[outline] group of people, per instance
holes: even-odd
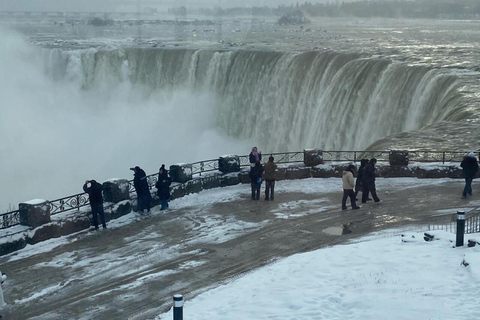
[[[250,170],[249,175],[251,182],[251,200],[259,200],[260,196],[260,190],[263,180],[265,180],[265,201],[274,201],[275,176],[275,172],[278,166],[274,162],[274,158],[271,154],[267,163],[262,167],[261,160],[262,156],[257,147],[253,147],[251,153],[249,154]]]
[[[362,192],[361,202],[365,203],[372,200],[377,203],[381,201],[376,192],[375,175],[377,160],[374,158],[370,159],[362,159],[355,179],[355,164],[349,164],[342,174],[343,191],[342,204],[342,211],[347,209],[346,201],[350,198],[351,209],[356,210],[361,208],[356,203],[358,193]],[[251,183],[251,200],[259,200],[260,196],[260,190],[264,179],[265,181],[265,201],[274,201],[275,177],[276,166],[273,155],[270,155],[268,161],[264,166],[261,164],[262,154],[258,151],[257,147],[253,147],[249,155],[250,169],[249,175]],[[98,231],[98,215],[105,230],[106,225],[103,207],[102,185],[94,180],[86,180],[83,186],[83,190],[89,194],[90,203],[94,227]],[[135,167],[129,169],[135,172],[133,181],[137,196],[138,211],[142,213],[150,213],[152,198],[145,171],[136,165]],[[479,169],[479,164],[473,152],[469,152],[464,158],[460,165],[463,170],[465,178],[465,186],[462,194],[462,198],[466,198],[472,194],[472,182]],[[158,179],[155,185],[161,205],[161,210],[167,209],[170,196],[170,186],[172,181],[163,163],[159,170]],[[373,199],[369,198],[370,194]]]
[[[149,213],[151,208],[152,197],[145,172],[144,170],[137,166],[129,169],[134,171],[134,185],[137,195],[137,201],[138,211],[141,213]],[[163,163],[159,169],[158,177],[157,181],[155,185],[157,192],[156,192],[161,204],[161,210],[166,210],[168,207],[168,201],[170,198],[170,186],[172,181]]]
[[[92,222],[95,230],[99,230],[98,216],[103,226],[103,230],[107,228],[103,206],[103,185],[94,180],[86,180],[83,186],[83,190],[89,195],[89,200],[91,208],[92,218]],[[137,211],[141,213],[149,213],[151,208],[152,196],[145,171],[138,166],[129,169],[135,172],[133,182],[137,196]],[[168,201],[170,198],[170,186],[172,181],[163,163],[159,170],[157,181],[155,185],[157,192],[156,192],[161,204],[161,210],[164,210],[168,208]]]
[[[355,165],[351,164],[343,171],[342,178],[343,187],[342,210],[346,210],[347,208],[346,204],[347,198],[350,198],[351,208],[356,210],[361,208],[356,204],[358,192],[362,192],[362,197],[361,202],[363,203],[372,200],[369,196],[370,193],[376,203],[381,202],[376,192],[375,177],[376,166],[377,160],[374,158],[370,159],[361,159],[356,180],[354,183],[355,169]]]
[[[362,159],[355,184],[354,183],[354,176],[355,166],[351,163],[343,173],[342,177],[344,194],[342,200],[342,210],[347,210],[346,201],[349,196],[352,209],[359,209],[360,207],[356,205],[357,196],[360,191],[362,192],[362,203],[372,200],[368,196],[370,192],[375,202],[381,202],[376,193],[375,178],[375,170],[376,158],[369,159],[371,160]],[[463,159],[460,165],[463,171],[465,183],[461,198],[465,199],[472,194],[472,182],[479,170],[479,164],[473,152],[469,152]]]

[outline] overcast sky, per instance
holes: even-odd
[[[215,6],[228,7],[261,6],[270,6],[275,7],[281,4],[294,4],[297,0],[204,0],[80,0],[0,0],[0,10],[15,11],[69,11],[95,11],[97,12],[123,10],[119,9],[130,6],[134,9],[138,5],[152,7],[177,7],[183,5],[189,7],[211,7]],[[320,2],[326,2],[327,0],[310,1],[313,3]]]

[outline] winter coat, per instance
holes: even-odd
[[[266,163],[264,167],[264,174],[263,176],[265,180],[269,180],[270,181],[275,179],[275,172],[277,168],[277,165],[272,161],[271,163],[270,161]]]
[[[462,161],[460,165],[463,169],[463,172],[466,178],[472,178],[477,174],[479,167],[478,163],[475,157],[470,157],[466,156]]]
[[[170,191],[171,179],[165,171],[163,174],[159,174],[158,180],[155,185],[157,189],[157,194],[160,200],[168,200],[170,197]]]
[[[342,175],[343,189],[348,190],[353,190],[355,185],[354,186],[354,181],[353,174],[351,171],[345,170]]]
[[[249,155],[249,160],[250,164],[255,164],[257,161],[255,156],[252,151]],[[258,161],[261,161],[262,156],[261,153],[258,153]]]
[[[376,169],[374,165],[374,162],[370,161],[369,161],[364,170],[362,176],[362,180],[363,184],[367,184],[370,183],[375,182],[375,171]]]
[[[355,187],[357,190],[361,190],[363,186],[363,175],[365,168],[368,163],[368,160],[366,159],[362,159],[360,163],[360,167],[358,170],[357,178],[356,180]]]
[[[258,184],[258,178],[260,178],[261,180],[262,174],[264,170],[261,164],[257,163],[254,167],[252,167],[249,173],[249,175],[252,184]],[[261,182],[260,183],[261,185]]]
[[[138,196],[145,196],[150,194],[149,186],[148,183],[145,172],[143,169],[137,169],[139,170],[135,171],[134,178],[134,186],[136,190]]]
[[[91,186],[87,188],[87,184],[84,184],[83,187],[84,192],[88,193],[89,195],[90,205],[93,206],[98,206],[103,204],[103,197],[102,192],[103,188],[102,184],[99,183],[95,181],[91,181]]]

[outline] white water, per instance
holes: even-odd
[[[329,51],[315,51],[300,53],[286,53],[270,51],[227,51],[174,49],[129,48],[97,51],[76,52],[52,51],[50,55],[58,56],[50,66],[60,80],[80,75],[83,87],[93,91],[106,86],[116,87],[128,83],[143,91],[148,96],[179,89],[196,94],[210,94],[214,107],[216,124],[231,136],[246,138],[273,151],[291,151],[317,147],[330,150],[362,150],[377,140],[392,134],[419,129],[427,125],[444,120],[451,121],[461,120],[472,115],[464,112],[465,103],[458,89],[461,85],[459,79],[450,73],[421,66],[414,66],[386,59],[362,57],[358,54],[337,53]]]
[[[180,162],[190,162],[215,158],[221,155],[233,153],[247,154],[251,147],[249,143],[228,137],[214,127],[213,98],[209,93],[194,93],[177,88],[166,94],[156,92],[146,96],[142,90],[128,82],[112,83],[108,71],[97,70],[99,84],[84,91],[79,83],[81,76],[77,72],[82,62],[71,55],[68,76],[61,81],[51,73],[47,74],[48,64],[44,64],[43,55],[40,50],[25,43],[21,36],[0,29],[2,40],[0,44],[0,135],[2,139],[0,146],[0,210],[5,211],[10,204],[16,210],[17,203],[35,198],[54,199],[80,192],[85,179],[105,180],[111,178],[133,178],[129,168],[136,165],[143,167],[149,173],[155,173],[163,162],[168,165]],[[52,55],[52,60],[61,61]],[[129,72],[124,68],[118,72]]]
[[[460,80],[447,70],[435,69],[352,53],[340,53],[327,50],[298,53],[269,51],[230,51],[182,49],[124,48],[78,50],[42,49],[27,45],[19,36],[1,30],[3,41],[0,48],[0,93],[2,98],[0,130],[5,142],[0,147],[2,157],[0,173],[2,177],[0,208],[33,198],[56,198],[79,192],[84,179],[132,178],[128,167],[138,165],[153,174],[162,163],[190,162],[218,157],[223,154],[247,154],[252,144],[264,151],[293,151],[315,147],[333,150],[363,149],[378,140],[401,132],[421,129],[427,125],[473,118],[477,109],[466,108]]]

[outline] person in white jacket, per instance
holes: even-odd
[[[342,206],[342,210],[347,210],[346,201],[349,196],[350,198],[352,209],[360,209],[360,207],[356,205],[355,194],[354,189],[355,185],[354,180],[354,172],[355,166],[351,163],[344,172],[343,170],[342,180],[343,184],[343,191]]]

